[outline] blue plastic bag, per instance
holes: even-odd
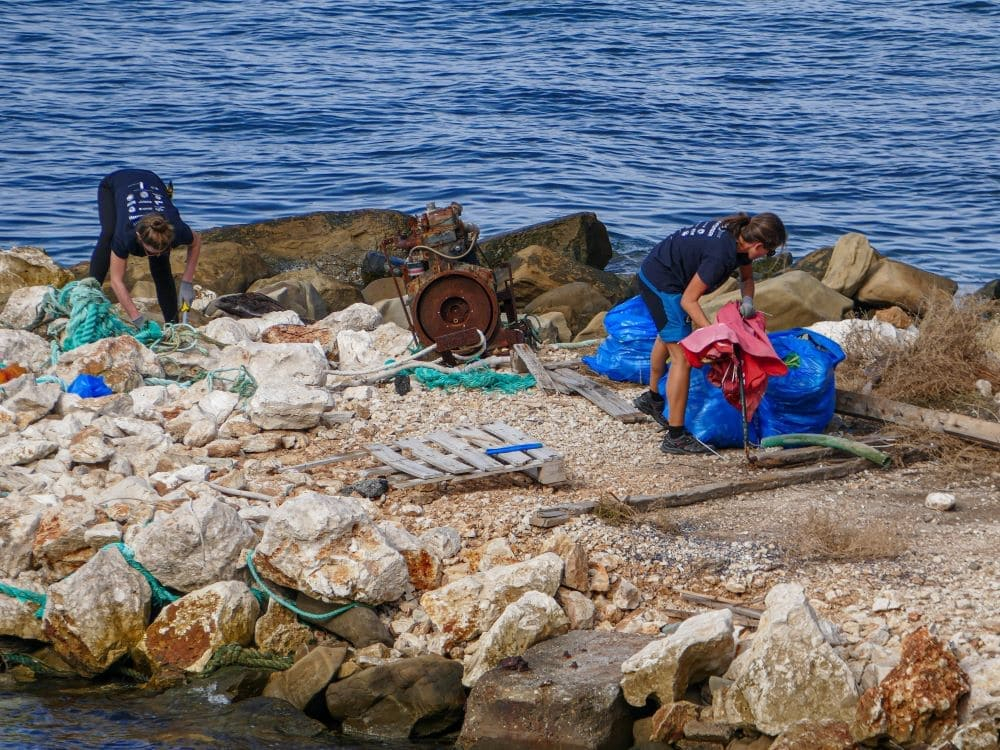
[[[114,392],[107,385],[101,376],[90,375],[81,373],[67,387],[67,392],[75,394],[85,398],[94,398],[110,395]]]
[[[836,402],[835,381],[835,368],[846,356],[837,342],[807,329],[795,328],[770,334],[769,338],[777,354],[788,362],[789,355],[797,355],[786,376],[769,378],[767,390],[758,410],[762,437],[796,433],[822,433],[833,417]]]
[[[685,412],[685,427],[700,440],[716,448],[735,448],[743,446],[742,416],[740,410],[726,401],[721,388],[709,382],[707,378],[709,367],[692,368],[691,372],[687,406]],[[755,413],[749,424],[748,437],[751,443],[758,443],[760,439],[759,416]],[[666,377],[660,382],[660,392],[665,395]]]
[[[640,296],[635,296],[610,309],[604,318],[604,326],[608,334],[595,353],[582,358],[583,363],[600,375],[619,382],[648,383],[651,351],[657,334],[654,322]]]

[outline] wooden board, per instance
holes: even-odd
[[[511,347],[512,357],[520,361],[531,375],[535,377],[537,386],[547,392],[571,393],[570,389],[556,382],[548,372],[534,352],[527,344],[519,343]]]
[[[630,423],[649,420],[648,416],[638,411],[632,403],[621,397],[617,393],[582,374],[567,368],[553,370],[551,374],[553,380],[564,385],[593,403],[614,418],[626,423]]]
[[[977,419],[958,414],[931,410],[884,398],[836,389],[836,411],[845,414],[912,426],[923,427],[934,432],[944,433],[1000,449],[1000,423]]]

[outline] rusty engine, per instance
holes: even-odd
[[[396,276],[402,278],[409,305],[403,302],[412,331],[424,346],[433,344],[446,363],[452,364],[470,354],[480,355],[523,342],[530,333],[517,319],[509,265],[494,269],[477,265],[475,249],[479,231],[477,226],[461,221],[462,206],[454,202],[441,208],[429,202],[424,213],[411,217],[407,234],[384,240],[380,249],[388,268]]]

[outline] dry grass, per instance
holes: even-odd
[[[1000,366],[988,355],[985,336],[992,325],[989,321],[1000,314],[1000,303],[972,296],[955,299],[943,292],[927,298],[920,312],[919,334],[913,344],[901,348],[883,342],[874,335],[859,334],[845,348],[853,353],[838,369],[838,380],[841,387],[860,391],[867,382],[874,385],[873,394],[932,409],[970,413],[980,418],[996,418],[995,405],[979,396],[974,387],[975,381],[982,378],[1000,384]]]
[[[895,558],[907,550],[903,535],[886,519],[868,522],[844,520],[844,516],[833,511],[812,509],[798,525],[792,527],[787,535],[785,544],[786,552],[795,558],[853,562]]]
[[[610,492],[604,492],[599,499],[593,511],[593,515],[608,524],[614,526],[621,526],[637,523],[639,514],[635,508],[621,501]]]

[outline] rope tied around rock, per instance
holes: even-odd
[[[201,675],[206,675],[224,667],[235,665],[281,671],[288,669],[294,664],[294,658],[290,656],[283,656],[267,652],[261,652],[255,649],[247,648],[235,643],[223,645],[216,649],[205,666],[201,671]]]
[[[32,603],[38,605],[38,608],[34,615],[38,620],[42,618],[47,598],[45,594],[40,593],[26,589],[19,588],[0,581],[0,594],[26,602]]]
[[[160,609],[177,600],[180,596],[171,592],[159,582],[151,572],[135,559],[133,551],[124,542],[116,542],[106,545],[103,549],[113,548],[117,549],[127,563],[134,569],[143,575],[150,587],[152,595],[151,602],[154,608]]]
[[[285,608],[291,611],[298,616],[306,620],[324,621],[340,615],[356,606],[365,606],[361,603],[354,601],[348,603],[332,611],[324,613],[314,613],[303,610],[287,600],[271,591],[258,572],[253,562],[254,550],[249,550],[246,555],[247,566],[254,580],[266,595]]]

